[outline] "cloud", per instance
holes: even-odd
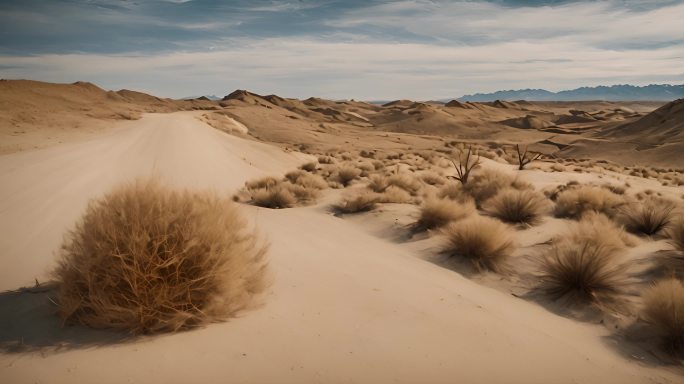
[[[351,1],[295,2],[194,0],[185,2],[153,1],[121,3],[101,0],[86,2],[25,0],[28,5],[0,4],[0,31],[9,43],[0,48],[0,78],[28,78],[67,82],[88,79],[109,88],[132,88],[175,97],[197,94],[224,94],[237,87],[295,97],[320,96],[334,98],[380,99],[408,98],[421,99],[455,97],[468,93],[530,87],[557,90],[585,85],[684,81],[684,30],[678,25],[684,17],[684,2],[586,2],[546,1],[530,7],[531,1],[452,2],[442,1],[361,2]]]

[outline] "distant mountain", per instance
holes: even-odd
[[[482,102],[500,100],[558,101],[574,101],[595,100],[618,101],[634,101],[638,100],[661,101],[669,101],[684,97],[684,85],[653,84],[645,86],[621,85],[589,87],[585,87],[557,92],[552,92],[542,89],[531,89],[498,91],[493,93],[479,93],[471,95],[466,95],[458,99],[461,101],[475,101]]]
[[[201,98],[206,98],[206,99],[214,101],[221,100],[221,98],[215,95],[205,95],[201,96],[190,96],[181,98],[181,100],[189,100]]]

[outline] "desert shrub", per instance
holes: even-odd
[[[441,198],[447,198],[461,202],[469,201],[473,199],[465,192],[461,183],[459,182],[448,182],[437,191],[437,196]]]
[[[421,178],[424,183],[431,185],[441,185],[445,183],[446,179],[442,176],[434,172],[429,172],[429,171],[421,174]]]
[[[290,191],[290,193],[294,196],[296,200],[296,204],[305,204],[313,202],[318,197],[319,189],[317,188],[310,188],[299,184],[285,183],[281,183],[280,187]]]
[[[495,217],[503,221],[510,223],[520,223],[532,225],[539,223],[547,207],[547,201],[543,195],[533,190],[519,190],[508,188],[502,190],[493,197],[485,202],[483,206],[486,212]]]
[[[292,208],[297,202],[297,198],[290,189],[280,184],[273,187],[253,190],[251,194],[252,203],[257,206],[274,209],[281,208]]]
[[[334,206],[334,209],[342,213],[353,213],[369,211],[375,208],[380,199],[378,194],[367,190],[365,190],[345,196],[339,203]]]
[[[296,177],[290,179],[291,183],[301,186],[308,189],[315,189],[320,190],[328,188],[328,184],[321,176],[305,172],[296,175]]]
[[[663,199],[650,198],[642,202],[629,204],[622,207],[618,216],[619,219],[630,232],[648,235],[654,235],[666,228],[675,215],[673,211],[676,207],[675,203],[671,201]]]
[[[408,192],[412,195],[416,195],[422,186],[421,182],[411,175],[406,173],[401,173],[390,176],[387,180],[387,184],[403,189]]]
[[[609,303],[620,293],[624,277],[624,269],[618,262],[618,257],[625,245],[625,239],[622,231],[613,224],[607,217],[595,213],[591,213],[582,218],[581,222],[573,224],[566,233],[553,239],[552,245],[549,251],[544,254],[540,260],[540,271],[541,289],[555,299],[567,299],[573,301],[600,303]]]
[[[475,201],[478,206],[488,199],[494,196],[501,190],[507,187],[523,188],[527,186],[520,182],[514,185],[516,179],[505,173],[491,169],[481,169],[472,175],[467,183],[463,185],[463,190],[469,194]]]
[[[472,217],[452,223],[443,228],[442,232],[445,240],[442,251],[448,255],[462,257],[471,261],[478,270],[504,271],[506,261],[514,250],[514,243],[510,227],[494,219],[478,216]]]
[[[245,182],[245,189],[260,189],[274,186],[280,182],[277,178],[271,176],[267,176],[262,178]]]
[[[151,333],[175,331],[225,319],[250,305],[254,296],[265,289],[265,245],[259,245],[254,233],[246,229],[246,223],[232,202],[209,193],[171,190],[153,181],[139,181],[116,188],[100,199],[90,202],[84,215],[66,237],[54,275],[58,283],[58,311],[65,322],[82,324],[96,328],[112,328],[138,333]]]
[[[285,174],[285,179],[291,182],[292,183],[294,183],[298,178],[308,174],[306,171],[298,169],[298,170],[291,171]]]
[[[669,241],[672,246],[679,251],[684,252],[684,217],[680,216],[679,218],[674,220],[671,224],[667,231],[667,236],[670,240]]]
[[[308,172],[313,172],[317,169],[318,163],[319,162],[313,161],[309,162],[308,162],[301,165],[300,168],[301,169]]]
[[[624,204],[624,200],[617,195],[603,188],[588,186],[583,186],[566,190],[557,195],[554,213],[557,217],[574,218],[579,218],[584,212],[593,211],[603,213],[610,217],[614,216],[620,206]]]
[[[404,190],[400,188],[393,186],[388,186],[378,197],[378,202],[381,203],[400,203],[398,204],[410,203],[412,202],[412,198],[410,194]]]
[[[418,230],[423,230],[441,227],[451,222],[463,219],[469,216],[475,212],[475,208],[472,202],[462,204],[449,199],[436,199],[432,198],[425,201],[420,209],[420,216],[414,227]]]
[[[335,163],[335,159],[333,157],[327,156],[319,156],[318,159],[318,163],[323,164],[333,164]]]
[[[684,286],[680,280],[674,278],[670,278],[659,282],[643,294],[643,305],[642,316],[654,329],[661,338],[663,343],[668,350],[672,352],[680,351],[684,345]]]
[[[353,166],[349,165],[343,165],[338,168],[336,173],[337,177],[337,181],[341,184],[346,187],[354,180],[358,178],[361,174],[361,170]]]
[[[368,186],[373,192],[381,193],[385,191],[389,185],[387,176],[379,175],[371,175],[369,181]]]
[[[601,186],[607,189],[617,195],[624,195],[626,191],[626,187],[610,184],[605,184]]]

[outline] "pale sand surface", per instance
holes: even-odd
[[[537,305],[467,279],[457,273],[416,257],[410,248],[373,235],[362,225],[332,216],[322,204],[310,207],[284,210],[271,210],[244,206],[243,211],[271,243],[270,258],[274,281],[262,307],[242,313],[238,318],[194,331],[122,343],[97,342],[97,336],[88,348],[69,348],[56,352],[43,347],[78,338],[79,328],[59,329],[45,304],[5,294],[0,302],[2,343],[23,336],[28,343],[46,328],[54,333],[42,336],[39,351],[0,354],[0,381],[11,383],[135,382],[142,383],[307,382],[630,383],[682,383],[682,376],[666,368],[648,366],[622,356],[606,328],[561,317]],[[281,174],[306,160],[306,156],[226,134],[199,122],[197,111],[161,115],[145,115],[141,120],[116,123],[122,126],[85,141],[55,145],[50,148],[0,156],[0,253],[3,267],[0,273],[0,289],[14,289],[44,278],[52,267],[63,233],[75,222],[91,197],[97,197],[117,183],[152,174],[173,185],[214,189],[228,193],[241,186],[246,180],[268,174]]]

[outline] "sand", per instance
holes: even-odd
[[[0,294],[0,342],[5,347],[21,339],[28,352],[14,353],[7,348],[0,356],[0,378],[7,383],[133,382],[138,383],[310,382],[503,383],[680,383],[683,377],[670,369],[642,364],[622,354],[606,328],[561,317],[535,304],[478,283],[414,255],[408,247],[373,235],[353,221],[333,216],[323,203],[305,208],[274,210],[243,206],[243,211],[271,243],[270,258],[275,281],[262,307],[242,313],[237,319],[189,332],[118,343],[110,333],[93,333],[79,327],[60,328],[43,294]],[[269,174],[278,175],[307,160],[308,156],[219,131],[201,122],[202,112],[179,112],[171,114],[144,114],[140,120],[117,122],[92,138],[54,145],[48,148],[0,156],[0,253],[4,267],[0,273],[0,289],[14,289],[47,279],[63,234],[81,214],[89,199],[100,195],[113,185],[139,176],[154,175],[173,185],[233,192],[249,179]]]

